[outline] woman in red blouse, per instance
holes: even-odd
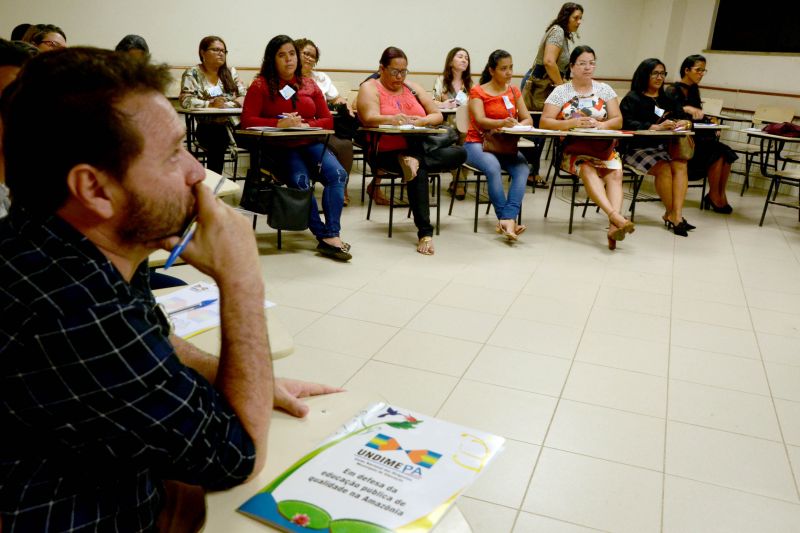
[[[241,118],[244,129],[252,126],[291,127],[319,127],[333,130],[333,120],[322,93],[313,79],[302,76],[302,69],[297,48],[292,39],[285,35],[279,35],[270,40],[266,48],[259,76],[254,79],[245,98]],[[294,140],[270,154],[271,170],[290,187],[301,189],[311,188],[311,178],[315,175],[318,162],[322,159],[322,171],[320,177],[313,177],[324,185],[322,200],[326,221],[322,222],[316,200],[312,199],[309,228],[319,241],[318,249],[323,255],[342,260],[350,260],[349,245],[340,239],[340,222],[347,174],[333,154],[326,149],[323,155],[324,144],[315,140]]]

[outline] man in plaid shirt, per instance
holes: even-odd
[[[328,387],[273,379],[263,308],[264,291],[256,244],[247,220],[221,202],[202,183],[205,171],[184,148],[182,123],[162,92],[170,78],[166,66],[154,66],[123,54],[88,48],[69,48],[33,59],[3,95],[2,115],[8,184],[13,198],[9,216],[0,223],[0,423],[0,530],[6,532],[98,530],[103,531],[192,531],[202,525],[205,489],[225,489],[255,476],[263,466],[272,404],[302,417],[306,409],[296,397],[332,391]],[[192,215],[198,214],[198,230],[181,257],[216,281],[221,293],[222,347],[218,360],[170,335],[168,322],[157,306],[147,283],[147,257],[155,248],[172,248]]]

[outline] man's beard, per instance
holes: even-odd
[[[146,243],[172,236],[179,235],[189,223],[193,214],[193,197],[190,206],[184,205],[175,198],[167,195],[159,196],[154,199],[146,198],[128,190],[128,203],[126,207],[126,215],[119,232],[120,238],[129,243]]]

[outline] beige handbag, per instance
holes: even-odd
[[[522,92],[523,99],[529,111],[542,111],[546,100],[555,87],[549,78],[541,79],[531,77],[526,82]]]

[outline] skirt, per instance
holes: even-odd
[[[652,147],[646,147],[634,150],[628,153],[624,157],[625,164],[635,169],[639,174],[646,174],[657,164],[662,161],[672,161],[664,145],[659,145]]]

